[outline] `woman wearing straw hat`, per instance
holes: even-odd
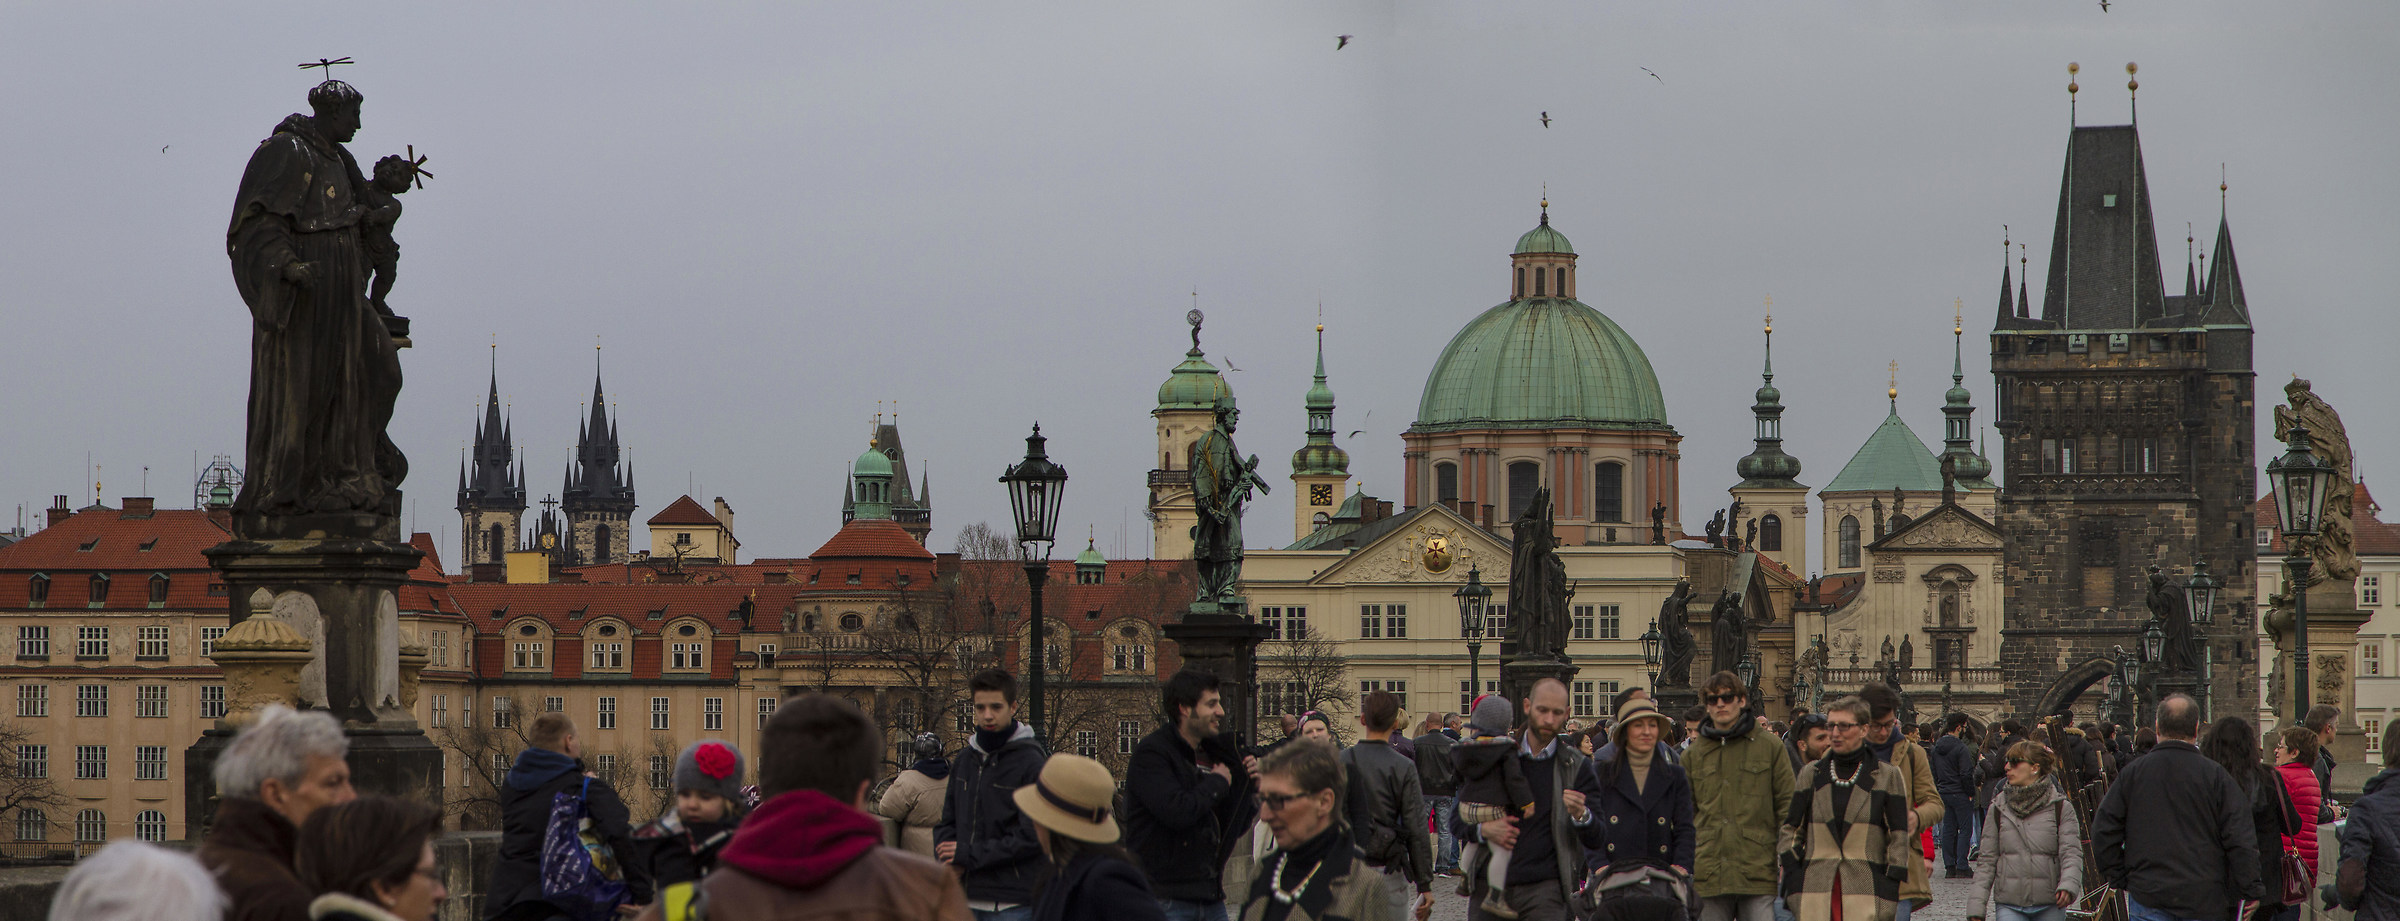
[[[1106,767],[1091,759],[1065,753],[1049,756],[1034,784],[1018,788],[1012,796],[1017,807],[1034,826],[1036,837],[1050,861],[1050,874],[1036,887],[1033,921],[1165,921],[1158,901],[1128,854],[1117,843],[1121,829],[1110,811],[1116,784]]]
[[[1602,792],[1590,802],[1596,825],[1602,829],[1604,845],[1586,850],[1587,865],[1599,872],[1600,878],[1585,896],[1594,912],[1613,918],[1687,917],[1696,905],[1691,896],[1691,872],[1695,850],[1694,799],[1684,768],[1660,756],[1661,741],[1676,725],[1649,700],[1637,699],[1624,704],[1611,731],[1615,757],[1591,765]]]
[[[1276,750],[1258,764],[1259,817],[1275,836],[1279,851],[1261,865],[1240,915],[1241,921],[1399,921],[1377,875],[1363,863],[1343,823],[1343,769],[1335,749],[1327,742],[1300,738]]]

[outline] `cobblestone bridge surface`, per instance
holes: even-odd
[[[1965,921],[1972,913],[1965,904],[1971,881],[1946,879],[1937,869],[1931,880],[1934,895],[1932,906],[1912,913],[1912,921]],[[1445,879],[1444,884],[1435,886],[1436,898],[1432,918],[1436,921],[1467,921],[1466,900],[1454,894],[1455,879]]]

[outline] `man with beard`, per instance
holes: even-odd
[[[1227,913],[1220,875],[1229,851],[1229,831],[1254,811],[1256,758],[1239,755],[1217,736],[1224,711],[1219,677],[1187,668],[1170,677],[1162,691],[1162,710],[1168,723],[1139,742],[1126,769],[1125,842],[1150,877],[1151,887],[1168,921],[1226,921]]]
[[[1472,840],[1512,851],[1504,883],[1506,905],[1522,921],[1566,921],[1573,916],[1568,897],[1582,881],[1585,847],[1600,848],[1606,841],[1588,802],[1600,796],[1600,783],[1586,756],[1560,743],[1559,736],[1570,713],[1567,687],[1553,678],[1537,680],[1526,699],[1527,721],[1516,755],[1534,793],[1534,810],[1524,818],[1510,816],[1458,829]],[[1472,889],[1470,919],[1499,917],[1481,908],[1488,889],[1484,876],[1488,859],[1480,859],[1467,869]]]

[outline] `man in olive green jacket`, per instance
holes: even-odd
[[[1700,900],[1700,921],[1771,921],[1778,880],[1777,834],[1792,802],[1795,775],[1783,742],[1759,724],[1748,708],[1747,690],[1734,672],[1720,671],[1704,681],[1700,692],[1708,715],[1681,763],[1688,776],[1696,806],[1694,893]]]
[[[1914,821],[1910,831],[1913,851],[1920,831],[1932,827],[1943,818],[1945,810],[1933,779],[1930,759],[1922,747],[1904,737],[1898,730],[1898,692],[1891,687],[1883,684],[1868,684],[1857,695],[1871,707],[1871,719],[1867,728],[1867,743],[1876,750],[1877,760],[1896,766],[1908,780],[1908,796]],[[1911,911],[1931,903],[1928,861],[1914,858],[1908,864],[1908,877],[1898,890],[1899,908],[1895,921],[1906,921]]]

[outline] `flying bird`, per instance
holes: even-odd
[[[1337,51],[1343,49],[1349,43],[1353,36],[1348,34],[1337,35]]]
[[[1549,127],[1551,120],[1546,111],[1540,113],[1540,120],[1544,128]]]
[[[162,154],[166,152],[171,145],[162,145],[161,150]]]
[[[1638,69],[1640,69],[1647,74],[1652,76],[1663,85],[1663,78],[1658,75],[1646,67],[1643,67]]]
[[[2107,12],[2110,5],[2109,0],[2099,0],[2099,5],[2104,13]]]

